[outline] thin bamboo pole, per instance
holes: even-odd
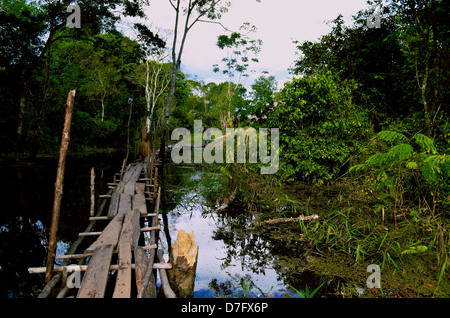
[[[57,173],[57,177],[55,185],[55,194],[52,215],[52,219],[50,232],[48,252],[46,266],[45,282],[49,283],[53,275],[53,266],[54,268],[57,240],[57,233],[60,214],[60,210],[63,193],[63,186],[65,167],[66,156],[70,139],[70,132],[72,116],[76,91],[74,90],[69,92],[66,105],[66,109],[64,127],[62,135],[60,154]]]
[[[154,192],[153,196],[155,200],[157,196],[158,186],[158,168],[155,168],[155,173],[154,188]]]
[[[91,170],[91,187],[90,185],[91,196],[90,215],[90,217],[93,217],[95,213],[95,171],[94,166]]]
[[[161,268],[162,269],[159,269],[161,284],[162,289],[164,294],[166,298],[176,298],[176,295],[171,288],[169,282],[166,270]],[[158,260],[160,264],[165,264],[165,262],[163,256],[163,252],[162,250],[158,250],[157,254]]]
[[[156,252],[154,249],[150,251],[149,256],[149,260],[145,274],[140,291],[139,292],[137,298],[144,298],[144,295],[148,285],[152,282],[150,282],[152,276],[152,272],[154,268],[154,263]],[[155,209],[154,211],[156,215],[153,219],[152,221],[152,225],[153,227],[157,226],[159,213],[160,201],[161,190],[159,188],[158,194],[158,198],[156,202]],[[150,244],[157,244],[156,239],[155,231],[151,231],[151,240]]]

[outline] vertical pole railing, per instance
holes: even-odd
[[[90,191],[91,197],[90,212],[90,216],[93,217],[95,213],[95,170],[94,166],[91,170],[91,180]]]
[[[53,275],[53,270],[55,262],[57,242],[57,235],[60,212],[61,202],[63,194],[63,187],[66,157],[70,139],[70,130],[75,97],[76,91],[74,90],[69,92],[66,104],[66,109],[64,125],[62,136],[61,146],[55,186],[55,194],[53,206],[51,225],[47,258],[46,267],[45,282],[48,283],[51,279]]]

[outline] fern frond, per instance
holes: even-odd
[[[356,172],[360,171],[361,170],[366,166],[362,164],[357,164],[359,165],[355,165],[351,167],[350,166],[349,172],[355,171]]]
[[[365,165],[378,165],[382,164],[386,161],[387,157],[387,155],[382,153],[376,153],[376,154],[367,159],[365,163],[367,164]]]
[[[450,156],[448,155],[430,155],[432,156],[428,156],[424,161],[424,162],[429,163],[435,165],[443,165],[447,163],[450,163]]]
[[[440,171],[439,167],[435,166],[431,166],[426,164],[421,169],[422,175],[426,181],[430,182],[431,183],[436,183],[438,180],[438,174]]]
[[[413,152],[413,148],[411,145],[407,144],[401,144],[391,148],[388,153],[388,157],[392,157],[401,160],[407,159],[411,157]]]
[[[377,136],[378,138],[385,141],[389,142],[400,141],[407,141],[407,139],[403,134],[391,131],[382,131],[377,134]]]
[[[434,144],[434,140],[433,139],[422,134],[418,134],[414,136],[414,138],[417,143],[422,149],[424,151],[427,153],[437,154],[437,151]]]

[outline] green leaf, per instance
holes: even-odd
[[[419,167],[418,166],[416,162],[409,162],[408,164],[407,162],[406,168],[415,170]]]
[[[357,172],[363,169],[365,165],[361,164],[357,165],[355,165],[351,167],[350,166],[349,172],[355,171],[356,172]]]
[[[427,247],[423,245],[418,245],[417,247],[417,251],[419,252],[423,252],[427,251]]]
[[[428,153],[437,154],[437,151],[434,145],[434,140],[422,134],[418,134],[413,137],[422,149],[423,150]]]

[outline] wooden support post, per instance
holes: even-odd
[[[149,259],[147,267],[144,278],[142,280],[142,286],[138,294],[138,298],[144,298],[146,295],[146,291],[149,285],[151,286],[154,282],[153,272],[154,266],[154,262],[156,251],[152,249],[149,254]],[[152,219],[152,228],[157,226],[159,210],[161,191],[159,188],[158,194],[158,198],[156,202],[155,211],[156,216]],[[155,231],[151,231],[151,239],[150,244],[155,244],[157,243],[156,239],[156,235]]]
[[[154,155],[156,154],[153,153],[151,158],[150,167],[148,175],[150,180],[150,184],[151,183],[153,176],[154,159]]]
[[[74,90],[69,92],[66,105],[66,109],[64,127],[62,137],[56,182],[55,185],[55,194],[53,207],[50,233],[46,268],[45,283],[49,283],[53,275],[53,269],[55,261],[57,242],[57,233],[60,214],[60,210],[63,193],[63,186],[65,167],[66,157],[70,139],[70,132],[72,116],[76,91]]]
[[[155,177],[154,188],[154,192],[153,196],[156,200],[157,195],[158,181],[158,168],[155,168]]]
[[[146,168],[147,170],[147,174],[148,174],[150,166],[150,161],[152,156],[153,158],[152,148],[151,150],[151,145],[150,141],[148,141],[147,154],[147,164]]]
[[[126,163],[126,159],[127,161],[126,157],[123,162],[123,163],[120,175],[120,180],[123,180],[123,175]]]
[[[94,216],[95,212],[95,171],[94,166],[91,170],[91,187],[90,185],[91,196],[90,215],[92,217]]]
[[[176,298],[176,296],[172,289],[171,289],[167,275],[167,273],[165,269],[159,269],[161,284],[164,294],[166,298]],[[158,250],[157,254],[159,263],[164,264],[165,262],[163,258],[163,252],[162,250]]]

